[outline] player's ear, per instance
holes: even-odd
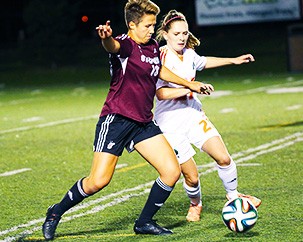
[[[129,28],[130,30],[134,30],[134,29],[136,25],[133,21],[130,21],[129,24]]]
[[[163,31],[163,37],[165,40],[166,42],[168,39],[168,37],[167,32]]]

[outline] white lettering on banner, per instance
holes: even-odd
[[[293,20],[300,19],[300,1],[298,0],[228,0],[195,0],[196,10],[197,25],[208,25],[231,24],[238,23],[259,22],[263,22],[277,20]]]

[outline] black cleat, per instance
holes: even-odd
[[[59,222],[61,218],[62,217],[53,213],[54,207],[56,205],[53,205],[49,207],[46,214],[46,218],[44,224],[43,222],[42,229],[43,235],[46,240],[52,240],[54,239],[55,231]]]
[[[137,234],[144,234],[161,235],[169,235],[173,233],[172,231],[160,226],[153,220],[149,221],[142,225],[141,226],[137,225],[137,219],[134,226],[134,232]]]

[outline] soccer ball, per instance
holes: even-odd
[[[222,210],[222,218],[224,223],[231,231],[238,232],[245,232],[249,230],[254,226],[256,222],[258,217],[258,213],[257,210],[253,204],[246,198],[239,198],[241,197],[226,202]]]

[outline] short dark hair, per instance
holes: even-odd
[[[140,23],[142,17],[146,14],[151,14],[156,16],[160,13],[160,9],[156,4],[149,0],[128,0],[128,1],[125,6],[124,11],[125,17],[125,21],[128,28],[128,25],[131,21],[135,23],[136,25]]]

